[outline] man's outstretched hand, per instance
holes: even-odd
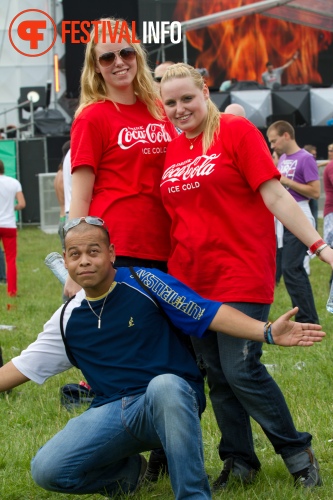
[[[271,326],[271,331],[275,344],[288,347],[293,346],[311,346],[316,342],[320,342],[325,337],[326,333],[321,330],[321,326],[316,324],[295,322],[290,320],[297,312],[299,308],[296,307],[279,317]]]

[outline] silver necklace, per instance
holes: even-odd
[[[98,318],[98,329],[102,328],[101,327],[101,319],[105,303],[107,298],[114,287],[116,283],[114,282],[113,282],[110,287],[104,299],[101,310],[99,315],[94,311],[89,301],[86,296],[86,298],[88,305],[93,314]]]

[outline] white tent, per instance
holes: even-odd
[[[9,36],[9,28],[14,18],[21,12],[25,10],[32,10],[34,17],[38,18],[39,14],[36,9],[43,11],[51,16],[57,21],[62,19],[62,7],[61,3],[54,0],[0,0],[0,86],[1,90],[0,105],[0,113],[10,109],[11,111],[0,115],[0,127],[5,127],[10,124],[18,125],[18,112],[15,108],[20,94],[20,88],[25,87],[45,87],[47,82],[54,80],[54,67],[53,56],[56,52],[60,59],[63,55],[65,49],[59,36],[53,49],[44,54],[39,57],[28,57],[23,55],[13,48]],[[62,93],[65,88],[65,75],[60,71],[60,84]],[[56,97],[54,89],[51,98],[51,107],[55,107],[56,103]],[[52,40],[53,33],[47,35]]]

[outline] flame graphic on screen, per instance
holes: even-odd
[[[333,33],[308,27],[298,24],[271,18],[258,14],[251,15],[209,26],[199,30],[187,31],[188,42],[201,53],[193,65],[197,67],[204,67],[208,69],[210,75],[206,82],[210,85],[219,85],[223,80],[234,78],[241,80],[255,80],[261,83],[261,75],[266,69],[266,62],[270,61],[276,67],[283,66],[299,50],[300,58],[284,72],[283,78],[292,84],[311,83],[322,83],[321,75],[317,72],[319,52],[326,50],[333,40]],[[175,9],[174,18],[180,21],[184,21],[253,3],[257,0],[178,0]]]

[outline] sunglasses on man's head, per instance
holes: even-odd
[[[112,51],[102,54],[98,59],[99,62],[102,67],[107,67],[111,65],[115,60],[116,56],[118,53],[122,60],[127,61],[132,60],[136,57],[136,53],[135,49],[131,47],[127,47],[116,51]]]
[[[76,218],[70,220],[64,225],[63,230],[63,234],[65,238],[69,230],[77,226],[82,222],[84,221],[88,224],[98,226],[104,229],[106,232],[109,239],[109,232],[107,227],[103,219],[93,216],[88,216],[84,217]]]

